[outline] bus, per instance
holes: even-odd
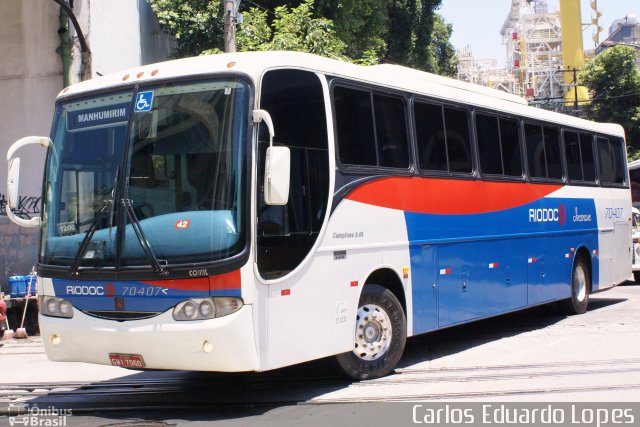
[[[640,208],[640,160],[636,160],[628,163],[628,168],[630,179],[630,183],[632,202],[632,206],[636,208]]]
[[[552,302],[566,313],[584,313],[591,294],[613,287],[631,277],[631,202],[624,135],[619,125],[601,124],[530,107],[513,95],[394,65],[361,66],[299,52],[257,52],[210,55],[149,65],[71,85],[58,95],[50,137],[26,137],[9,148],[8,214],[17,224],[42,228],[38,262],[40,327],[47,355],[53,361],[75,361],[142,369],[176,369],[202,371],[264,371],[330,356],[353,379],[377,378],[392,371],[401,358],[408,337]],[[19,149],[33,143],[47,149],[41,217],[26,219],[13,214],[18,199]]]

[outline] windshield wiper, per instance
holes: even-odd
[[[77,276],[79,273],[78,271],[80,262],[86,251],[97,228],[98,221],[102,217],[109,207],[113,205],[113,200],[103,200],[102,204],[98,212],[94,217],[92,221],[89,229],[81,242],[80,246],[72,264],[70,270],[72,274]]]
[[[122,204],[129,219],[135,234],[142,248],[154,271],[161,276],[166,276],[170,273],[162,266],[152,250],[148,240],[142,228],[133,208],[133,202],[129,199],[122,199]]]

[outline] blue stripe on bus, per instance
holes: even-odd
[[[232,297],[241,297],[241,289],[200,290],[196,289],[179,289],[164,287],[138,281],[86,281],[59,279],[52,279],[55,295],[68,301],[75,307],[81,310],[113,311],[118,310],[125,312],[130,311],[153,312],[163,312],[173,307],[179,302],[189,298],[205,298],[210,296],[219,297],[225,296]],[[124,301],[124,308],[116,308],[116,297]]]
[[[597,220],[594,201],[590,199],[572,199],[544,198],[526,205],[507,210],[478,214],[456,215],[439,215],[404,212],[410,245],[414,323],[414,334],[518,309],[570,296],[571,273],[575,252],[583,246],[590,252],[598,247]],[[597,290],[599,272],[597,259],[592,259],[593,288]]]

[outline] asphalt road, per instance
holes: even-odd
[[[412,338],[408,342],[405,355],[395,373],[384,378],[357,383],[346,380],[338,373],[330,358],[266,373],[219,374],[177,371],[163,372],[135,372],[120,368],[73,363],[55,363],[47,360],[39,337],[7,341],[0,349],[0,425],[9,425],[10,415],[30,413],[40,420],[54,415],[46,413],[46,407],[73,411],[65,420],[65,425],[158,426],[183,424],[268,425],[327,425],[342,417],[356,417],[365,407],[370,415],[389,402],[640,402],[640,286],[631,284],[592,296],[589,311],[583,315],[566,317],[555,314],[546,306]],[[370,422],[350,422],[351,425],[378,425]],[[33,413],[34,406],[45,413]],[[399,404],[397,410],[410,411]],[[381,424],[389,424],[382,416]],[[406,421],[411,421],[408,411]]]

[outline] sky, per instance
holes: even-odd
[[[501,62],[505,60],[506,54],[506,49],[502,42],[500,31],[510,9],[511,0],[443,0],[439,12],[445,19],[449,23],[453,24],[453,32],[451,40],[456,49],[471,45],[475,59],[497,59]],[[604,40],[608,36],[611,23],[616,19],[622,18],[629,14],[635,14],[640,21],[640,0],[597,0],[598,8],[603,14],[600,20],[600,26],[604,28],[599,40]],[[593,12],[590,6],[590,0],[581,0],[582,23],[590,22]],[[585,50],[595,47],[592,38],[593,26],[583,31]],[[559,6],[559,0],[548,0],[550,12],[554,10]]]

